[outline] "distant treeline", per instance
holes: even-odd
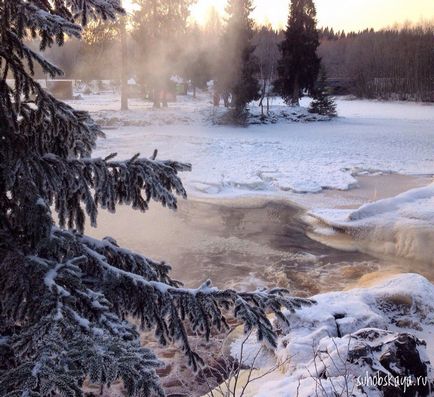
[[[346,83],[351,93],[359,97],[425,101],[434,101],[434,25],[407,27],[376,31],[368,30],[356,33],[334,33],[333,30],[325,29],[321,30],[321,44],[319,52],[330,78]]]
[[[355,33],[335,32],[330,28],[320,29],[320,38],[321,44],[318,51],[326,70],[329,84],[337,94],[352,94],[358,97],[424,101],[434,101],[434,23],[415,26],[390,28],[378,31],[368,30]],[[192,83],[194,87],[204,88],[206,80],[212,80],[218,72],[218,68],[224,68],[224,54],[220,54],[220,38],[225,23],[215,12],[204,26],[185,26],[173,37],[163,43],[170,43],[170,49],[165,56],[149,54],[140,37],[145,34],[133,25],[128,42],[128,50],[131,58],[129,75],[136,78],[141,84],[146,84],[146,78],[155,80],[155,71],[164,70],[165,74],[177,75]],[[52,60],[66,71],[66,77],[84,80],[110,79],[117,80],[120,75],[120,48],[116,25],[100,25],[90,26],[85,33],[85,41],[70,40],[65,46],[52,52]],[[256,27],[253,41],[256,46],[255,54],[258,58],[260,67],[260,79],[264,91],[272,92],[272,83],[276,77],[276,68],[279,55],[278,45],[284,38],[283,32],[276,32],[270,26],[266,27]]]

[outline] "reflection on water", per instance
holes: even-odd
[[[311,239],[306,234],[307,225],[301,220],[302,210],[290,203],[277,200],[253,198],[246,198],[228,201],[181,201],[177,213],[152,204],[149,212],[145,214],[134,211],[128,207],[120,207],[115,215],[101,211],[98,229],[87,229],[95,237],[113,236],[122,245],[152,258],[166,261],[172,265],[174,277],[193,287],[208,279],[212,279],[217,286],[252,290],[263,286],[278,286],[292,289],[292,293],[304,296],[326,291],[343,289],[364,279],[370,274],[394,269],[394,262],[386,259],[377,259],[365,254],[333,248]]]

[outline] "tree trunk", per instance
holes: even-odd
[[[153,93],[153,107],[156,108],[160,108],[160,99],[161,93],[159,89],[158,88],[154,88]]]
[[[223,95],[224,106],[227,108],[231,107],[230,106],[229,99],[229,94],[225,92]]]
[[[292,106],[299,106],[300,102],[299,101],[300,88],[299,87],[299,80],[298,75],[296,75],[294,80],[294,84],[292,98],[291,102]]]
[[[214,107],[219,107],[220,103],[220,94],[219,94],[216,92],[214,92],[213,97],[213,103]]]
[[[263,102],[265,98],[266,94],[266,82],[264,78],[263,80],[263,85],[261,98],[259,104],[259,105],[261,108],[261,116],[264,117],[264,107]]]
[[[128,110],[128,62],[127,58],[128,56],[126,38],[126,34],[125,17],[122,17],[121,22],[120,34],[121,36],[121,58],[122,56],[121,65],[121,110],[123,111]]]
[[[161,96],[161,91],[159,87],[158,86],[154,86],[152,93],[153,107],[156,108],[160,108],[161,102],[160,98]]]

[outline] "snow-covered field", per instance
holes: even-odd
[[[329,122],[302,122],[298,123],[282,120],[274,124],[251,125],[247,128],[212,125],[211,121],[213,110],[207,95],[203,93],[197,101],[189,97],[182,97],[167,109],[153,110],[151,105],[140,100],[131,100],[129,112],[119,112],[119,99],[112,94],[88,95],[81,101],[70,101],[75,107],[92,111],[98,121],[111,128],[106,130],[107,138],[99,141],[94,156],[104,156],[111,152],[117,152],[120,158],[126,158],[138,152],[150,156],[157,147],[160,159],[173,159],[192,163],[193,171],[182,176],[191,196],[206,195],[230,196],[242,194],[273,194],[286,195],[290,192],[318,192],[324,189],[347,190],[357,184],[356,176],[361,174],[398,173],[415,175],[434,174],[434,106],[409,103],[383,103],[385,102],[338,99],[339,118]],[[281,102],[272,103],[272,110],[277,114],[286,108]]]
[[[357,187],[360,176],[386,174],[401,174],[419,176],[430,176],[434,174],[434,106],[426,104],[343,99],[337,99],[339,118],[331,121],[311,122],[295,122],[282,118],[275,123],[251,125],[247,128],[212,124],[216,113],[224,110],[212,108],[209,94],[201,93],[198,98],[182,97],[164,109],[153,109],[151,104],[139,99],[130,99],[130,111],[120,112],[119,98],[110,92],[105,94],[84,96],[84,100],[72,101],[74,107],[91,111],[98,122],[105,126],[106,138],[98,141],[94,156],[105,156],[116,151],[119,158],[127,158],[139,152],[144,156],[151,155],[155,149],[159,149],[159,158],[191,162],[193,171],[182,176],[190,197],[231,197],[241,195],[276,195],[299,203],[312,210],[316,217],[322,219],[322,232],[333,234],[338,230],[357,237],[371,253],[394,255],[417,260],[431,260],[434,255],[427,241],[433,238],[434,189],[428,187],[422,200],[406,197],[395,202],[386,202],[387,211],[381,210],[369,217],[364,209],[363,218],[335,225],[336,211],[327,211],[324,206],[340,207],[339,196],[325,201],[326,192],[342,191]],[[303,110],[289,109],[280,101],[275,100],[270,107],[274,115],[303,114]],[[373,200],[363,199],[352,203],[354,207]],[[324,192],[316,200],[312,198],[312,193]],[[259,109],[254,104],[251,111],[258,115]],[[305,99],[301,105],[308,105]]]

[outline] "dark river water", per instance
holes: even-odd
[[[365,254],[332,248],[307,237],[308,225],[301,220],[302,209],[286,201],[255,198],[246,198],[237,200],[203,201],[192,200],[181,201],[177,212],[162,208],[155,203],[147,213],[140,213],[126,207],[120,207],[115,215],[101,212],[97,229],[88,229],[88,233],[100,238],[109,235],[113,237],[123,246],[157,260],[165,261],[173,267],[173,277],[193,288],[210,278],[219,288],[236,288],[244,290],[253,290],[259,287],[274,286],[289,288],[293,294],[305,296],[332,290],[338,290],[357,284],[362,277],[392,268],[392,264],[383,259],[377,259]]]

